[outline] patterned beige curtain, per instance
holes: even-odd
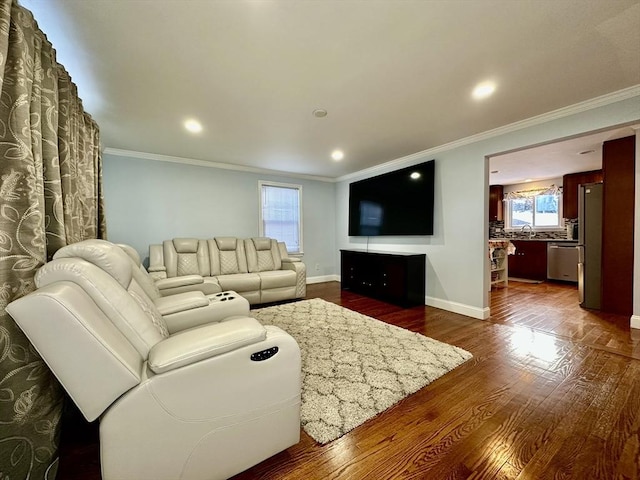
[[[101,164],[98,126],[84,110],[68,73],[56,62],[55,51],[35,22],[30,12],[19,6],[15,0],[0,0],[0,461],[0,479],[54,479],[57,471],[57,453],[62,405],[62,390],[52,374],[5,310],[7,303],[34,290],[33,275],[61,246],[89,238],[104,238],[106,234],[102,193]]]

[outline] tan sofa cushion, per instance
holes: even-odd
[[[182,276],[196,274],[206,277],[211,275],[207,245],[205,241],[192,238],[174,238],[176,239],[163,241],[163,254],[166,270],[167,277]]]
[[[207,240],[210,257],[210,270],[212,276],[248,273],[244,242],[234,237],[215,237],[217,238]]]
[[[280,270],[278,271],[273,271],[259,272],[258,274],[261,280],[261,290],[295,286],[297,280],[295,271],[289,270]]]
[[[256,274],[243,273],[241,274],[231,274],[218,276],[217,279],[223,291],[232,290],[241,293],[249,291],[260,291],[261,278]]]
[[[257,237],[244,240],[247,260],[248,272],[258,272],[278,270],[282,269],[282,263],[279,248],[276,240],[264,237]]]

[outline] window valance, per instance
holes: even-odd
[[[540,195],[558,195],[562,194],[563,187],[553,184],[548,187],[528,190],[515,191],[509,192],[504,195],[504,201],[515,199],[528,198],[534,197]]]

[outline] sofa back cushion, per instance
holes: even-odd
[[[136,288],[133,294],[128,289],[134,281],[129,281],[126,287],[115,277],[97,265],[81,258],[59,258],[47,263],[39,269],[35,276],[35,283],[40,288],[53,283],[65,281],[73,283],[81,287],[138,352],[143,359],[147,358],[150,349],[166,336],[166,325],[156,308],[140,288]],[[131,265],[127,256],[127,262]]]
[[[163,253],[167,277],[172,277],[196,274],[203,276],[210,276],[209,255],[208,249],[205,241],[192,238],[175,238],[163,242]]]
[[[265,271],[280,270],[282,266],[281,258],[277,242],[276,240],[264,237],[256,237],[245,240],[245,247],[247,255],[247,264],[250,272],[252,273]]]
[[[243,241],[233,237],[217,237],[207,241],[209,249],[210,259],[210,270],[212,276],[242,273],[248,273],[247,263],[244,245]]]

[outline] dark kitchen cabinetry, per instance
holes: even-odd
[[[535,280],[546,280],[547,276],[547,242],[543,241],[511,240],[516,248],[515,255],[508,255],[508,268],[509,276],[511,277]]]
[[[589,171],[563,175],[563,218],[573,219],[578,218],[578,187],[582,184],[603,182],[603,174],[602,170],[596,170],[592,171]]]
[[[489,188],[489,221],[503,221],[503,185],[491,185]]]
[[[602,223],[602,264],[601,277],[602,283],[601,308],[604,311],[630,316],[633,312],[634,218],[635,188],[639,188],[634,183],[636,175],[635,166],[635,135],[603,143],[603,167],[604,175]]]
[[[425,305],[425,271],[426,255],[382,252],[371,252],[355,250],[341,250],[341,288],[351,290],[375,298],[384,300],[404,306]]]

